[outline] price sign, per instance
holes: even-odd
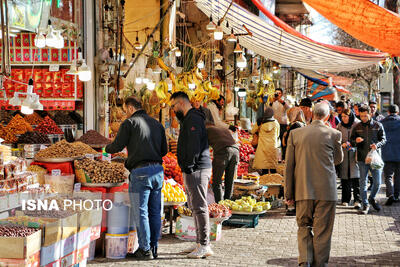
[[[74,192],[79,192],[81,189],[81,183],[75,183],[74,186]]]
[[[58,65],[50,65],[49,67],[49,71],[52,72],[58,72],[60,68],[60,66]]]
[[[103,153],[102,156],[102,161],[105,161],[110,162],[111,160],[111,154],[105,153]]]
[[[45,145],[40,145],[40,150],[46,149],[48,147]]]
[[[51,173],[52,173],[52,176],[60,176],[61,174],[61,170],[59,169],[53,169]]]

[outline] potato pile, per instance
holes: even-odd
[[[63,140],[54,144],[49,147],[38,152],[35,157],[36,158],[48,159],[53,158],[71,158],[83,156],[87,154],[98,154],[98,152],[94,150],[89,146],[81,142],[69,143],[65,140]]]
[[[119,183],[124,182],[126,178],[125,175],[125,166],[121,163],[111,163],[104,161],[99,161],[86,158],[79,160],[75,160],[75,168],[84,170],[89,177],[93,183]]]

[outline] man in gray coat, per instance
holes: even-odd
[[[313,120],[312,124],[306,127],[293,130],[289,136],[286,155],[286,166],[285,197],[288,204],[291,205],[295,202],[296,206],[296,218],[298,226],[298,232],[299,266],[327,266],[329,258],[337,198],[337,191],[335,166],[343,161],[343,154],[341,146],[341,133],[325,125],[330,113],[329,106],[326,102],[322,102],[315,105],[313,112]]]

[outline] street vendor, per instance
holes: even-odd
[[[198,101],[194,100],[192,102],[192,106],[196,109],[203,113],[205,116],[205,120],[206,124],[209,123],[210,123],[214,124],[214,120],[210,110],[211,109],[207,109],[209,108],[203,106],[203,102],[202,101]]]
[[[163,160],[162,157],[167,154],[167,142],[164,127],[158,121],[147,115],[143,109],[140,100],[132,96],[126,99],[124,107],[126,113],[131,116],[123,122],[113,143],[109,144],[106,148],[106,153],[116,153],[121,151],[126,147],[128,151],[128,158],[125,164],[126,168],[131,172],[129,179],[130,180],[129,187],[131,205],[130,209],[131,217],[131,223],[135,223],[138,236],[139,248],[133,253],[128,253],[127,257],[132,257],[141,260],[151,259],[151,253],[154,259],[158,257],[157,248],[161,225],[161,190],[163,185],[164,175],[162,164]]]
[[[220,114],[223,110],[225,102],[225,97],[222,95],[221,94],[219,98],[220,99],[211,101],[208,105],[208,108],[211,112],[215,126],[220,127],[227,128],[234,132],[236,131],[236,127],[229,125],[222,120]]]

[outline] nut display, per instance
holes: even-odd
[[[0,228],[0,236],[5,237],[26,237],[38,231],[38,229],[25,227],[26,226],[14,225],[8,224],[6,225],[1,225]]]
[[[18,114],[13,117],[13,118],[8,124],[6,127],[6,130],[11,132],[14,134],[19,135],[17,134],[22,134],[28,131],[32,131],[33,130],[30,124],[25,121],[19,114]]]
[[[47,136],[39,132],[30,131],[23,134],[18,138],[17,143],[20,144],[50,144],[51,142]]]
[[[46,116],[43,120],[35,129],[35,130],[44,134],[64,134],[63,132],[52,119],[48,116]]]
[[[93,145],[106,145],[111,143],[111,141],[107,138],[101,135],[101,134],[94,130],[90,130],[88,131],[77,140],[80,141],[86,144]]]
[[[10,143],[15,143],[17,140],[18,139],[13,132],[7,130],[5,126],[0,125],[0,138],[1,138],[5,140],[5,143],[12,144]]]
[[[105,161],[101,161],[84,158],[86,159],[76,160],[75,163],[75,168],[84,170],[89,177],[93,183],[117,183],[124,182],[126,178],[125,173],[125,168],[123,164],[119,163],[110,163]]]
[[[61,210],[25,210],[24,213],[25,215],[33,217],[53,218],[65,218],[77,213],[70,210],[63,210],[59,209]]]
[[[24,118],[26,122],[27,122],[31,125],[36,125],[40,124],[43,120],[43,119],[38,113],[34,112],[34,113],[30,115],[26,115]]]
[[[267,174],[260,177],[259,182],[262,185],[269,185],[276,184],[283,185],[284,183],[284,177],[277,173],[273,174]]]
[[[56,112],[54,116],[54,121],[59,125],[67,125],[76,124],[76,123],[69,115],[64,112]]]
[[[41,184],[45,184],[45,180],[44,175],[47,174],[47,170],[46,169],[41,167],[37,165],[32,165],[27,168],[28,171],[33,172],[37,174],[39,183]]]
[[[40,158],[46,159],[57,158],[72,158],[86,155],[87,154],[96,154],[97,152],[87,145],[80,142],[70,143],[69,144],[66,140],[62,140],[54,144],[49,147],[38,152],[35,157]]]

